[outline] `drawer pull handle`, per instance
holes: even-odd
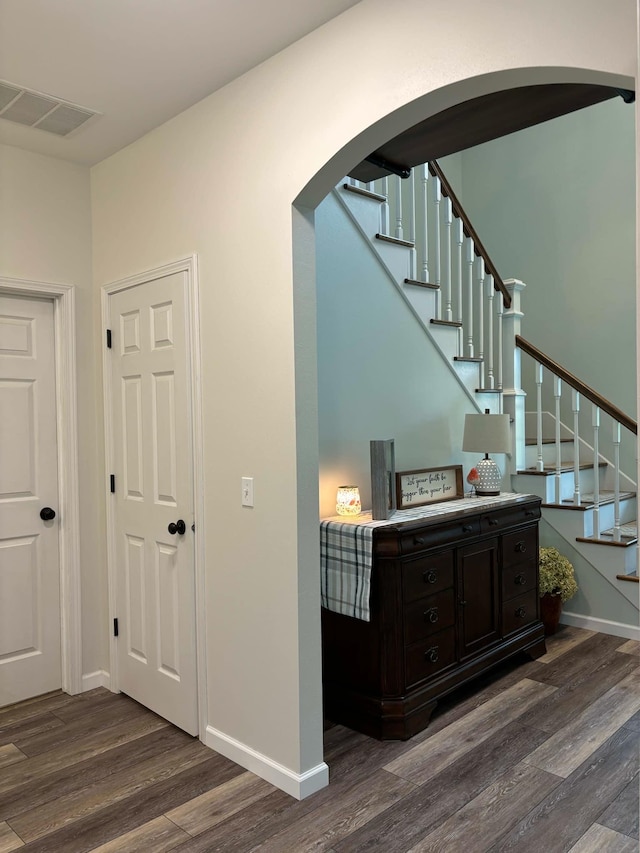
[[[434,646],[425,651],[424,655],[426,659],[432,663],[438,662],[439,656],[439,646]]]
[[[515,548],[515,552],[522,553],[526,552],[526,545],[524,541],[520,541],[516,543]]]
[[[429,621],[431,623],[435,623],[439,621],[438,607],[433,607],[424,612],[425,621]]]
[[[516,618],[524,618],[526,615],[526,608],[522,606],[521,606],[516,609],[515,614]]]
[[[427,571],[423,572],[423,579],[425,583],[434,584],[438,581],[438,575],[436,571],[432,570]]]
[[[417,545],[424,545],[426,540],[422,537],[415,537],[414,540],[414,544]]]
[[[532,517],[537,515],[535,511],[531,510],[526,510],[525,512],[525,516],[528,517]]]
[[[473,532],[473,526],[471,525],[463,525],[462,531],[465,533],[468,533]]]
[[[459,606],[465,606],[467,605],[467,601],[465,600],[459,600],[458,602]]]
[[[522,574],[518,574],[514,579],[515,586],[516,585],[525,585],[526,583],[526,577]]]
[[[489,525],[491,526],[495,526],[499,523],[497,519],[491,518],[489,520]]]

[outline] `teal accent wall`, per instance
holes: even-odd
[[[523,295],[523,336],[582,379],[632,417],[636,419],[635,272],[635,168],[634,131],[635,107],[617,98],[443,159],[441,163],[502,277],[520,278],[528,286]],[[636,481],[635,436],[623,436],[622,469]],[[523,357],[523,386],[530,396],[535,394],[533,368],[528,357]],[[611,421],[602,417],[601,450],[611,459]],[[584,400],[583,424],[589,428],[591,421],[591,404]],[[545,406],[552,410],[551,394],[545,394]],[[564,413],[562,418],[571,426],[571,413]],[[534,395],[526,409],[535,409]]]

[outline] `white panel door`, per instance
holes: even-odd
[[[115,481],[114,512],[118,630],[118,681],[121,690],[191,734],[198,734],[196,659],[192,444],[188,325],[185,308],[186,274],[176,273],[111,294],[108,301],[112,336],[111,365],[112,422]]]
[[[58,489],[53,301],[20,296],[0,296],[0,706],[61,688],[61,649],[59,584],[59,516],[45,522],[39,513],[46,508],[58,513]]]

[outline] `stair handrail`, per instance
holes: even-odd
[[[428,162],[428,167],[431,174],[440,180],[443,194],[451,200],[454,215],[461,219],[465,236],[473,240],[474,250],[476,255],[483,258],[486,270],[493,276],[495,290],[501,293],[504,307],[508,309],[511,305],[511,297],[503,281],[465,211],[438,163],[436,160]]]
[[[520,335],[516,335],[515,340],[516,346],[521,349],[557,376],[580,394],[585,397],[627,429],[637,435],[637,422],[592,388],[570,372]]]

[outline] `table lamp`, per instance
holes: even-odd
[[[476,493],[480,496],[488,496],[499,495],[502,478],[502,474],[496,462],[489,457],[489,453],[509,453],[511,449],[510,418],[508,414],[490,414],[488,408],[484,414],[466,414],[465,421],[462,451],[479,452],[486,454],[476,465],[479,477],[479,481],[476,486]]]

